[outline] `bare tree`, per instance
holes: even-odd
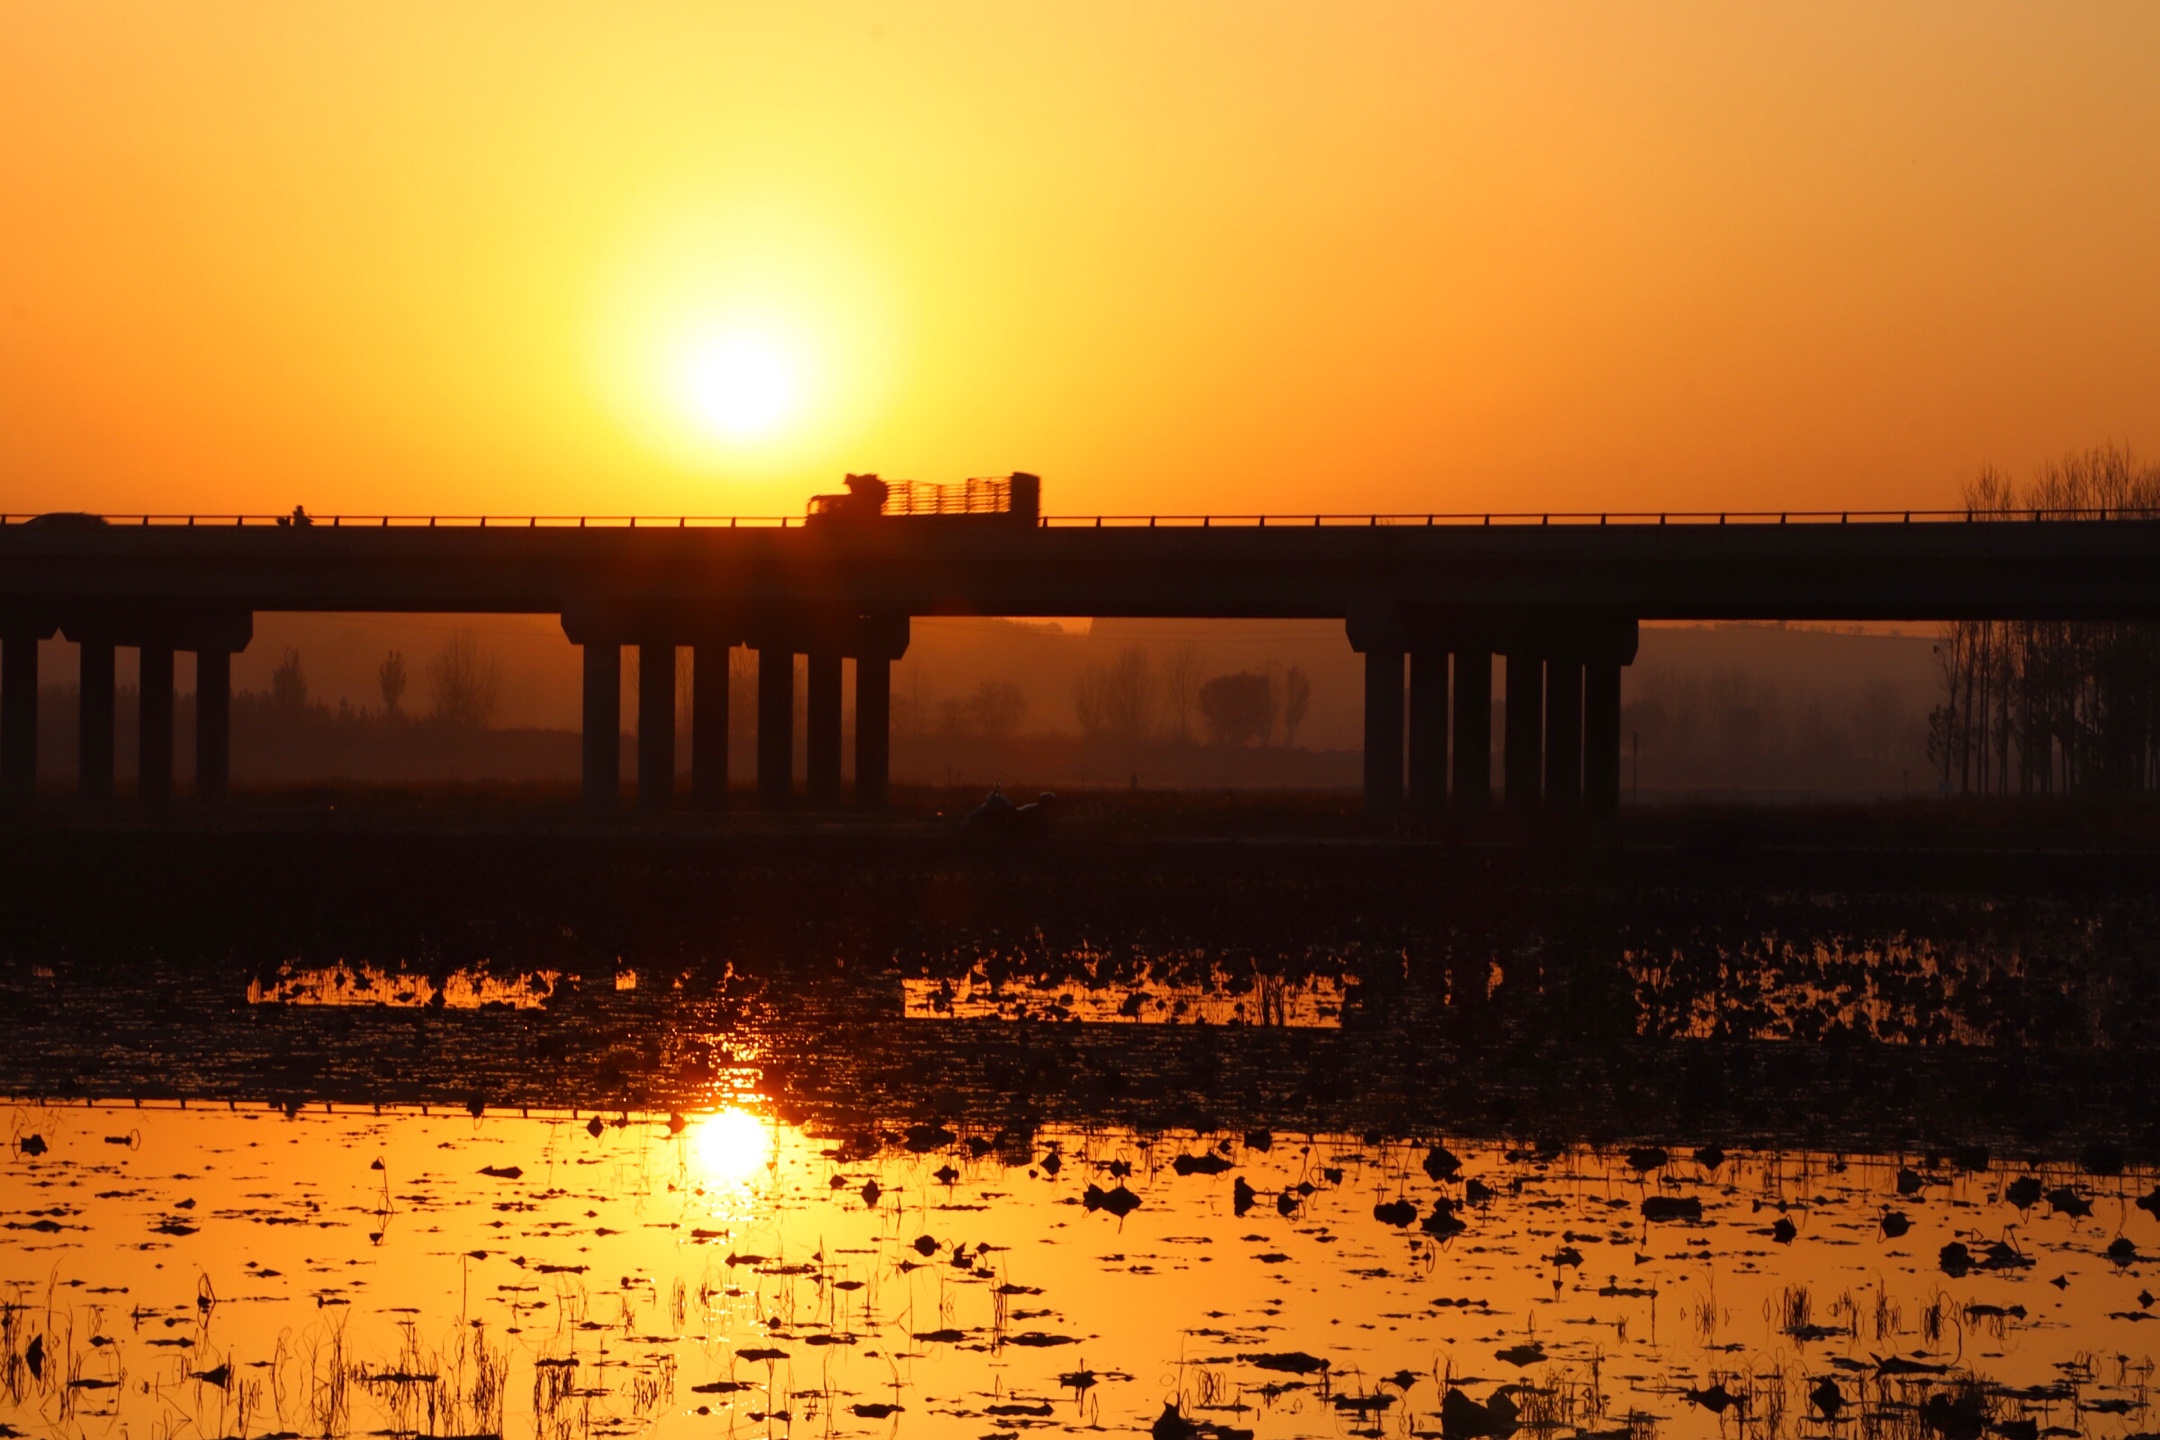
[[[2160,781],[2160,627],[2148,622],[2080,621],[1959,621],[1945,626],[1935,651],[1945,696],[1929,717],[1929,749],[1945,790],[1998,794],[2056,790],[2126,791],[2151,789]],[[2123,447],[2105,445],[2045,466],[2023,489],[2000,471],[1987,469],[1966,490],[1967,509],[1976,520],[2101,518],[2126,514],[2150,516],[2160,505],[2160,467],[2141,464]]]
[[[1163,696],[1172,738],[1182,744],[1191,740],[1191,719],[1199,684],[1199,659],[1196,647],[1188,642],[1175,647],[1169,654],[1164,666]]]
[[[501,680],[499,668],[492,658],[484,656],[472,631],[461,631],[452,636],[430,664],[429,677],[435,718],[442,723],[463,728],[484,728],[492,718],[500,698]]]
[[[891,733],[897,737],[916,737],[927,733],[930,727],[931,711],[923,693],[923,665],[918,661],[909,661],[896,666],[892,676],[890,723]]]
[[[1012,683],[984,680],[962,706],[966,727],[973,734],[993,742],[1009,741],[1025,720],[1029,707],[1026,696]]]
[[[406,665],[402,652],[390,651],[379,666],[377,676],[386,714],[394,716],[401,714],[401,702],[408,685]]]
[[[1157,706],[1157,684],[1144,650],[1127,646],[1108,666],[1088,666],[1076,683],[1075,712],[1085,735],[1105,737],[1130,747],[1143,743],[1153,730]]]
[[[1282,713],[1285,733],[1284,738],[1285,749],[1294,747],[1296,731],[1307,715],[1311,699],[1312,689],[1309,677],[1300,666],[1292,664],[1284,675]]]
[[[288,649],[272,673],[271,697],[273,703],[279,710],[296,711],[305,707],[308,689],[298,650]]]

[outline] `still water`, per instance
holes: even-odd
[[[12,1107],[0,1222],[0,1404],[11,1432],[44,1435],[1016,1435],[1031,1429],[1294,1435],[1649,1434],[1677,1436],[2136,1434],[2147,1430],[2158,1199],[2151,1178],[1951,1156],[1508,1149],[1434,1137],[1155,1133],[1103,1126],[985,1134],[933,1124],[884,1133],[820,1134],[740,1106],[689,1116],[103,1104]]]
[[[2160,1432],[2149,1398],[2160,1249],[2159,911],[2146,858],[1644,851],[1475,853],[1420,846],[1056,845],[1013,858],[861,840],[299,835],[109,836],[0,834],[0,1435],[190,1440],[343,1435],[1006,1436],[1059,1429],[1197,1436],[1717,1437],[1721,1440],[2113,1440]]]

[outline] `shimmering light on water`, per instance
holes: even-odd
[[[1966,1158],[1563,1151],[1326,1135],[1139,1133],[1111,1127],[980,1133],[956,1123],[822,1137],[737,1107],[698,1116],[536,1116],[22,1105],[10,1113],[0,1194],[0,1416],[36,1435],[478,1434],[541,1435],[1015,1435],[1024,1429],[1147,1429],[1172,1402],[1189,1418],[1258,1436],[1461,1434],[1510,1413],[1535,1436],[1908,1437],[2149,1432],[2149,1251],[2160,1249],[2153,1181]]]
[[[691,1121],[691,1145],[696,1173],[709,1184],[742,1184],[764,1172],[776,1157],[776,1144],[773,1132],[756,1115],[739,1108],[729,1108]]]
[[[545,1007],[562,975],[552,970],[496,976],[476,969],[457,969],[439,979],[398,969],[342,964],[320,967],[283,967],[267,981],[260,977],[249,980],[247,1003],[345,1007],[365,1007],[477,1009],[493,1006],[532,1010]]]
[[[1167,978],[1143,969],[1133,975],[1113,976],[1082,968],[1067,978],[989,975],[979,966],[958,977],[910,977],[902,980],[904,1014],[910,1019],[959,1019],[1036,1020],[1120,1023],[1246,1025],[1309,1029],[1340,1028],[1345,1004],[1356,992],[1357,980],[1330,974],[1292,976],[1248,971],[1239,976],[1211,966],[1198,977]]]

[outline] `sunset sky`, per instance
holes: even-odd
[[[0,509],[781,513],[853,468],[934,480],[1026,468],[1044,474],[1051,512],[1932,505],[1988,461],[2013,469],[2105,439],[2160,451],[2160,5],[2124,4],[962,4],[140,4],[0,0]]]

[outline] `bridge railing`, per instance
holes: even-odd
[[[1043,526],[1061,528],[1252,527],[1256,528],[1553,526],[1604,526],[1966,523],[1976,521],[2112,521],[2160,518],[2160,507],[2106,507],[2084,510],[2053,509],[2008,511],[1934,510],[1531,512],[1241,514],[1051,516],[1042,519]]]
[[[1935,509],[1881,510],[1340,513],[1270,514],[1115,514],[1042,516],[1037,523],[1042,528],[1313,528],[1549,526],[1884,525],[2027,522],[2049,523],[2150,520],[2160,517],[2160,508],[2127,506],[2066,509],[2000,510]],[[0,512],[0,528],[33,525],[57,529],[160,528],[458,528],[539,529],[585,528],[658,529],[717,528],[801,529],[804,516],[630,515],[322,515],[297,519],[291,514],[124,513],[120,514]]]

